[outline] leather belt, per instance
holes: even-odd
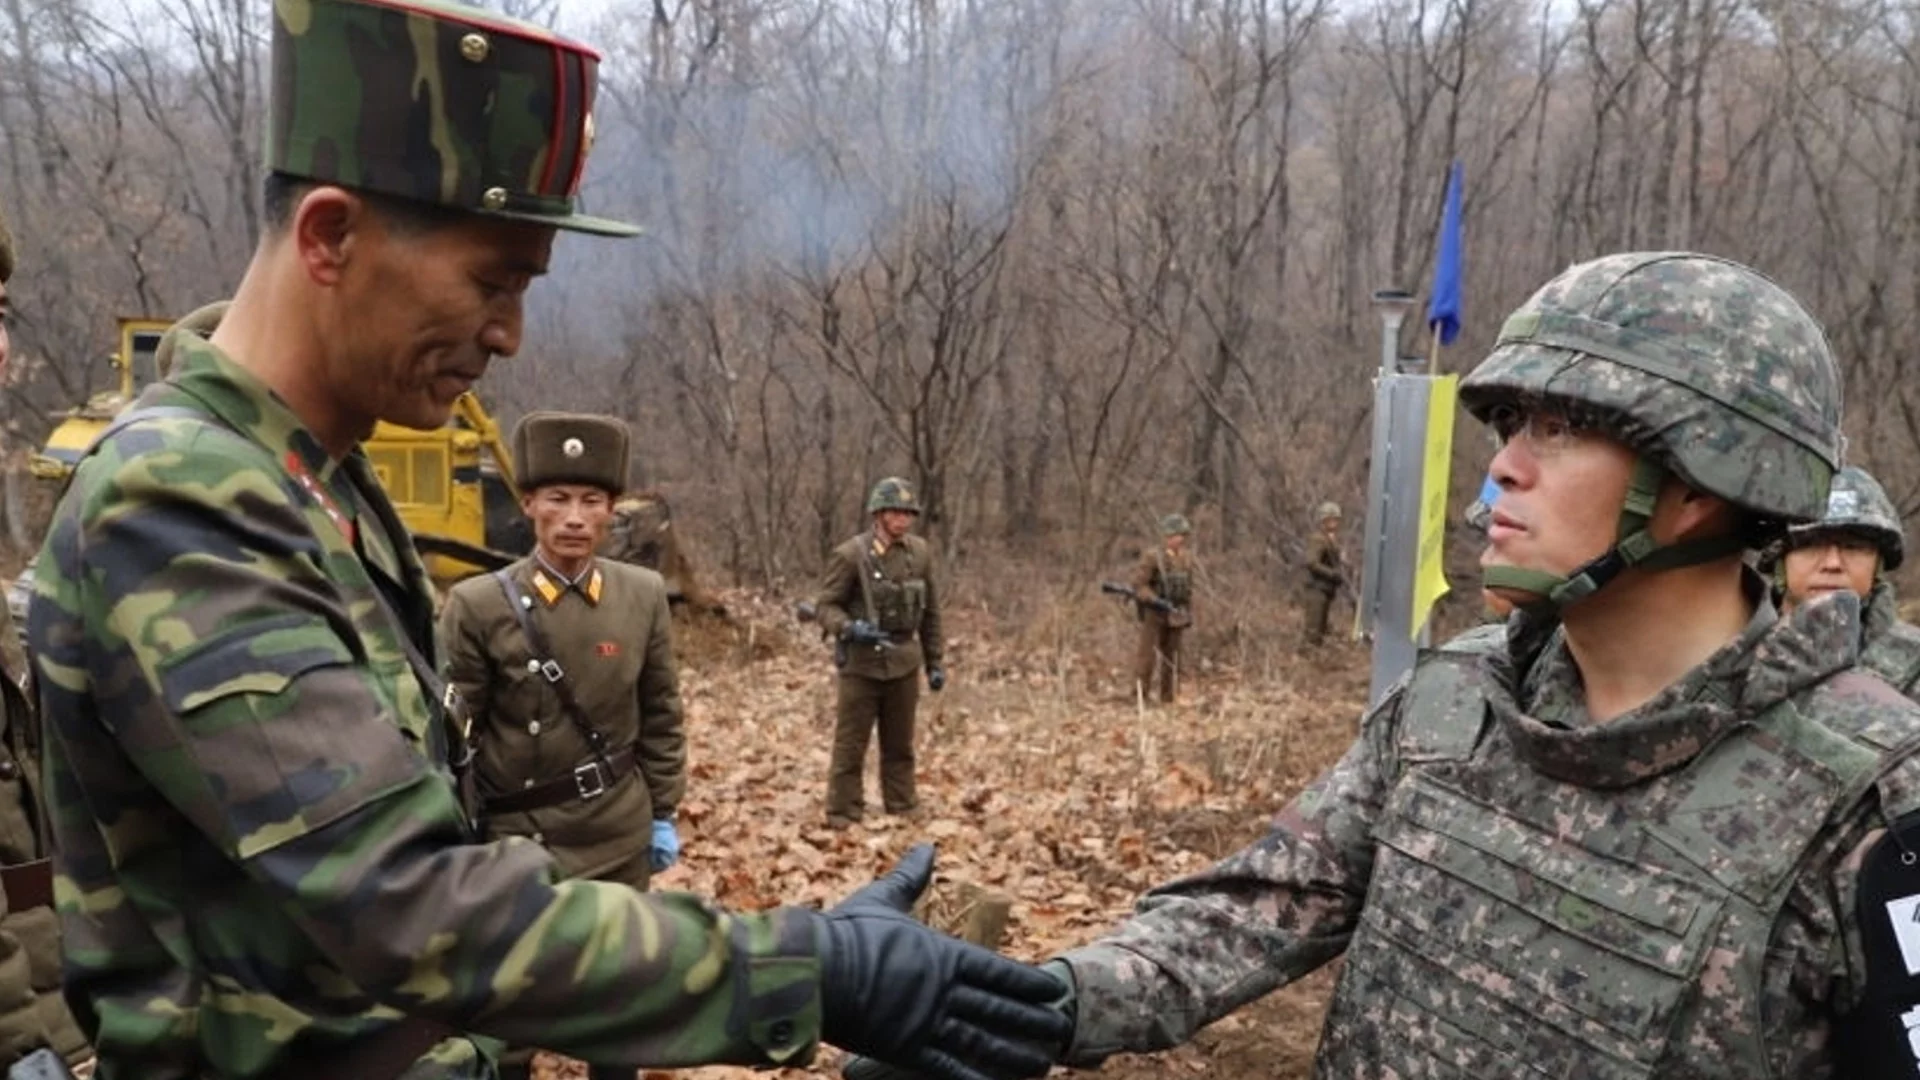
[[[6,893],[6,910],[20,911],[35,907],[52,907],[54,903],[53,869],[50,857],[30,862],[0,867],[0,886]]]
[[[575,801],[590,801],[603,795],[636,767],[635,747],[628,745],[608,755],[606,761],[590,760],[576,767],[566,774],[520,790],[496,796],[482,796],[483,814],[519,813]]]

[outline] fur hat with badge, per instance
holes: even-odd
[[[522,492],[553,484],[583,484],[601,488],[618,497],[627,486],[629,453],[629,428],[623,420],[601,415],[542,411],[528,414],[516,425],[510,441]]]

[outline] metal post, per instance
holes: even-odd
[[[1416,298],[1401,289],[1382,289],[1373,293],[1373,305],[1382,325],[1380,363],[1375,385],[1372,445],[1370,463],[1362,587],[1357,621],[1373,643],[1373,690],[1369,702],[1378,700],[1401,665],[1411,663],[1412,648],[1403,619],[1397,616],[1384,618],[1382,606],[1388,595],[1382,572],[1387,560],[1389,483],[1396,431],[1406,426],[1395,414],[1397,396],[1390,387],[1398,378],[1399,331]]]

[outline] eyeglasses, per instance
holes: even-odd
[[[1529,450],[1537,456],[1550,457],[1563,452],[1595,433],[1596,425],[1583,421],[1564,410],[1550,407],[1528,407],[1513,403],[1500,403],[1487,412],[1486,421],[1501,447],[1517,440],[1525,442]]]

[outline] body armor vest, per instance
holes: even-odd
[[[1759,1004],[1770,937],[1785,898],[1810,848],[1856,804],[1891,763],[1893,744],[1912,740],[1911,721],[1856,732],[1817,722],[1820,686],[1775,704],[1686,764],[1626,788],[1586,788],[1556,780],[1520,762],[1486,698],[1480,656],[1504,641],[1488,626],[1423,659],[1404,694],[1398,743],[1403,770],[1374,829],[1376,859],[1368,893],[1328,1015],[1314,1076],[1330,1080],[1368,1076],[1474,1078],[1550,1076],[1621,1080],[1660,1076],[1748,1078],[1769,1075]],[[1869,677],[1845,671],[1828,685]]]

